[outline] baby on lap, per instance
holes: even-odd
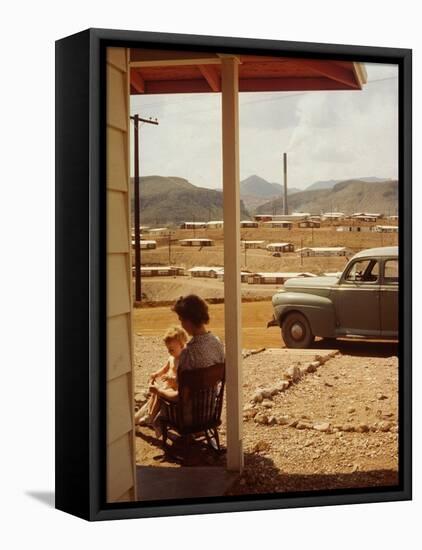
[[[150,375],[149,382],[149,390],[151,395],[146,403],[139,409],[135,415],[135,423],[142,425],[148,425],[155,428],[158,436],[160,431],[155,421],[157,416],[161,409],[160,396],[172,400],[177,400],[178,394],[177,372],[180,355],[186,344],[188,336],[185,330],[179,326],[172,326],[166,332],[163,339],[169,353],[169,356],[165,364],[158,370]]]

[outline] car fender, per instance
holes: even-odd
[[[291,292],[287,291],[274,295],[272,301],[275,319],[278,321],[280,327],[284,319],[289,312],[297,311],[305,315],[309,322],[314,335],[324,337],[335,337],[335,313],[334,306],[330,298],[309,293]]]

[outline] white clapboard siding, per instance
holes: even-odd
[[[127,192],[111,191],[109,189],[107,199],[107,219],[113,221],[113,223],[107,225],[108,245],[108,253],[122,253],[126,256],[129,250],[129,228],[127,224],[128,218]]]
[[[107,141],[109,150],[113,150],[115,154],[107,155],[107,188],[122,191],[127,191],[128,183],[128,169],[127,162],[125,162],[128,152],[127,148],[128,146],[126,141],[127,137],[127,133],[109,126],[107,129]]]
[[[133,459],[133,444],[130,432],[128,432],[108,446],[107,461],[107,498],[108,502],[116,502],[125,493],[129,491],[133,492],[134,482],[135,482],[133,469],[129,467]]]
[[[131,346],[130,329],[130,320],[128,314],[123,314],[107,318],[107,380],[109,381],[124,374],[131,372],[132,366],[131,355],[130,350]]]
[[[132,329],[131,249],[129,239],[130,216],[129,201],[129,91],[128,50],[124,48],[109,48],[107,52],[107,397],[107,502],[128,501],[136,499],[135,475],[135,457],[133,403],[133,352]]]

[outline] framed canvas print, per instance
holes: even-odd
[[[89,520],[101,520],[401,500],[411,499],[411,50],[402,49],[98,29],[91,29],[56,41],[56,508]]]

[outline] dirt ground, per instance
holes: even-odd
[[[312,350],[280,350],[280,341],[275,347],[253,354],[244,348],[243,373],[244,406],[243,437],[245,465],[242,475],[227,495],[301,491],[395,485],[398,481],[398,371],[397,348],[396,343],[362,342],[338,340],[335,357],[329,357],[323,347],[323,341],[317,342]],[[217,456],[199,440],[184,447],[181,440],[174,443],[177,461],[165,456],[153,431],[147,427],[137,427],[137,464],[170,467],[205,465],[224,466],[226,460],[224,452]],[[145,389],[149,373],[165,361],[166,351],[159,336],[138,336],[135,341],[136,368],[135,373],[136,392]],[[274,389],[287,381],[288,387],[257,403],[250,401],[263,389]],[[226,448],[226,406],[224,401],[221,426],[219,430],[222,447]],[[308,373],[305,367],[314,362],[314,368]],[[294,366],[295,382],[290,375]]]
[[[153,250],[143,250],[141,256],[143,265],[176,265],[188,269],[194,266],[224,266],[224,250],[223,243],[224,233],[222,229],[181,230],[177,229],[171,233],[172,244],[169,256],[169,237],[150,237],[146,234],[144,238],[154,238],[157,242],[157,248]],[[398,245],[398,234],[393,234],[370,232],[353,233],[349,232],[337,232],[335,226],[327,224],[319,229],[303,229],[295,227],[291,230],[261,227],[254,229],[241,229],[241,240],[264,240],[266,244],[273,242],[290,242],[294,244],[296,249],[305,246],[345,246],[351,249],[354,253],[366,248],[394,245]],[[347,261],[345,257],[301,257],[297,252],[284,254],[280,257],[273,257],[267,249],[247,249],[246,256],[242,248],[241,261],[241,268],[250,271],[307,271],[318,275],[328,271],[342,271]],[[209,238],[214,240],[215,246],[198,248],[180,246],[179,239],[194,238]],[[156,285],[151,291],[148,299],[166,299],[153,296],[152,290],[157,289]],[[217,282],[217,290],[224,287],[222,282]],[[245,285],[252,289],[257,289],[258,285]],[[144,278],[148,295],[148,279]]]
[[[276,327],[266,328],[267,323],[272,317],[273,311],[271,301],[250,302],[242,303],[242,345],[246,348],[279,347],[281,343],[281,331]],[[145,308],[138,308],[134,309],[134,329],[135,335],[146,336],[162,336],[169,325],[179,323],[176,315],[170,310],[170,306],[161,306],[163,307]],[[224,327],[224,304],[209,304],[210,323],[207,328],[217,335],[224,341],[225,340]]]

